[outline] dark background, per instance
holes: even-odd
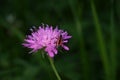
[[[62,79],[63,80],[120,80],[120,57],[120,26],[119,28],[120,22],[120,9],[119,0],[93,0],[95,1],[89,0],[0,0],[0,80],[57,80],[57,79],[48,61],[47,57],[43,58],[40,53],[27,54],[31,50],[20,45],[24,42],[25,35],[31,34],[30,33],[29,29],[33,26],[39,27],[42,23],[50,25],[54,27],[59,26],[59,29],[64,29],[62,30],[68,31],[69,35],[72,35],[72,37],[66,45],[70,47],[70,51],[66,51],[63,49],[54,58],[55,65]]]

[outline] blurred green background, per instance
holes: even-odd
[[[26,35],[30,34],[29,29],[33,26],[39,27],[42,23],[54,26],[59,26],[59,28],[69,32],[72,37],[67,45],[70,47],[70,51],[66,51],[62,49],[62,50],[59,54],[55,56],[54,61],[55,61],[55,65],[62,79],[63,80],[120,80],[120,61],[119,63],[120,57],[120,35],[119,37],[120,31],[120,0],[64,0],[0,0],[0,80],[57,80],[57,79],[49,63],[48,59],[42,57],[40,53],[32,54],[27,54],[31,50],[26,48],[21,45],[24,41],[23,41]]]

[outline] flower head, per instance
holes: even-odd
[[[41,25],[43,26],[39,26],[39,27],[37,30],[34,26],[34,29],[31,29],[32,31],[31,35],[27,35],[27,37],[24,41],[26,42],[22,44],[23,46],[33,49],[31,52],[28,53],[30,53],[38,51],[40,49],[44,48],[45,52],[47,52],[50,57],[54,57],[54,55],[58,53],[57,49],[59,45],[60,46],[62,47],[66,50],[70,50],[69,49],[67,46],[63,45],[69,41],[67,40],[73,36],[69,36],[67,32],[59,29],[56,27],[54,30],[52,26],[46,25],[47,26]],[[33,30],[36,29],[36,31]]]

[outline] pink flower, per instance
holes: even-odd
[[[47,26],[41,25],[43,26],[39,26],[39,29],[35,31],[32,30],[34,29],[31,29],[32,31],[31,35],[28,35],[26,39],[24,41],[26,42],[22,44],[23,46],[33,49],[30,53],[38,51],[38,50],[43,48],[45,51],[46,52],[47,52],[50,57],[54,57],[54,55],[58,53],[58,49],[57,51],[58,46],[60,46],[64,48],[65,50],[69,50],[69,48],[64,44],[68,42],[68,39],[72,37],[71,35],[70,37],[66,31],[65,32],[62,30],[60,30],[56,27],[54,30],[52,26],[46,25]]]

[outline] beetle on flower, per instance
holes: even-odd
[[[58,46],[60,46],[64,48],[65,50],[69,50],[69,48],[64,44],[68,42],[68,38],[69,39],[73,36],[69,36],[67,32],[60,29],[59,30],[57,26],[54,30],[52,26],[47,25],[43,26],[45,25],[40,25],[42,26],[38,26],[40,27],[34,31],[35,30],[31,29],[32,31],[31,35],[27,35],[27,37],[24,41],[26,42],[22,44],[23,46],[33,49],[31,52],[28,53],[30,53],[38,51],[40,49],[44,48],[45,52],[47,52],[50,57],[54,57],[54,55],[58,53],[58,49],[57,51]]]

